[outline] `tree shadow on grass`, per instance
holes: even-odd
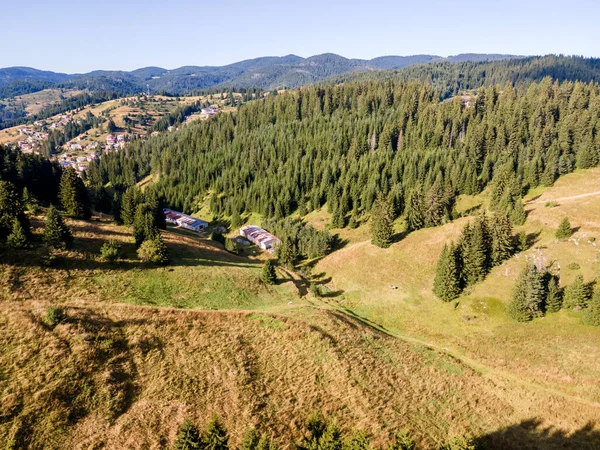
[[[589,422],[579,429],[570,433],[566,431],[549,426],[544,426],[542,420],[535,417],[475,438],[476,448],[491,450],[547,450],[562,449],[585,450],[600,450],[600,430],[597,423]]]

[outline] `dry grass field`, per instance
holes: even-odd
[[[600,446],[600,331],[582,324],[578,313],[563,311],[524,325],[511,322],[504,312],[516,275],[527,258],[540,258],[561,266],[561,281],[568,284],[579,271],[590,281],[598,272],[598,249],[589,239],[599,234],[599,169],[565,176],[552,187],[528,196],[529,219],[523,229],[537,237],[533,248],[494,269],[485,281],[450,304],[434,299],[431,289],[435,263],[443,243],[457,237],[467,217],[441,227],[412,233],[383,250],[368,242],[368,226],[339,231],[344,246],[316,263],[312,274],[328,282],[332,295],[320,299],[299,289],[299,280],[280,268],[278,285],[266,288],[258,279],[264,255],[235,256],[224,251],[220,244],[174,228],[163,233],[173,260],[165,267],[148,266],[137,260],[130,230],[101,220],[68,221],[76,237],[74,248],[61,254],[53,267],[40,266],[41,248],[1,255],[0,272],[0,444],[12,448],[73,448],[77,449],[168,448],[173,444],[179,425],[188,417],[203,427],[214,412],[225,422],[235,446],[250,425],[270,434],[284,447],[300,437],[302,423],[317,410],[347,430],[354,427],[371,433],[375,446],[384,447],[394,429],[408,428],[423,448],[435,448],[455,435],[471,435],[489,449],[592,449]],[[101,244],[110,239],[121,242],[121,259],[113,264],[102,261],[98,255]],[[557,242],[552,231],[565,214],[578,229],[572,240]],[[65,308],[67,318],[53,328],[42,321],[51,304]],[[307,220],[319,227],[329,223],[327,211],[313,213]],[[486,198],[463,199],[466,209]],[[32,219],[38,239],[42,217]],[[580,263],[580,270],[566,269],[570,261]]]
[[[597,420],[600,416],[600,330],[581,324],[581,312],[563,311],[526,324],[513,323],[504,312],[517,276],[526,261],[541,260],[559,272],[563,286],[569,284],[579,272],[589,281],[599,276],[600,262],[600,248],[593,238],[600,237],[600,170],[595,169],[568,175],[558,180],[555,186],[531,194],[526,208],[529,213],[526,225],[515,230],[524,230],[536,238],[533,247],[495,268],[485,280],[454,302],[445,304],[436,299],[431,291],[437,258],[444,244],[457,238],[468,217],[434,229],[425,229],[412,233],[387,249],[379,249],[366,241],[350,244],[320,261],[315,270],[331,278],[331,289],[342,293],[336,299],[338,305],[374,322],[400,337],[415,338],[444,349],[496,379],[514,380],[524,386],[578,399],[581,403],[594,406],[589,416],[582,415],[582,420]],[[554,231],[564,216],[569,217],[576,232],[570,240],[560,242],[554,238]],[[574,270],[568,268],[570,263],[577,263],[582,268]]]

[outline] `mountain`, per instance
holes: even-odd
[[[114,90],[124,94],[129,94],[144,90],[148,87],[155,92],[166,92],[177,94],[221,86],[248,88],[252,87],[265,89],[292,88],[322,80],[332,76],[354,72],[361,72],[385,69],[401,69],[410,66],[434,62],[493,61],[521,57],[509,55],[463,54],[446,58],[434,55],[384,56],[369,60],[357,59],[349,59],[333,53],[326,53],[305,58],[292,54],[280,57],[262,57],[245,60],[223,66],[186,66],[171,70],[158,67],[149,67],[137,69],[129,72],[98,70],[83,74],[68,74],[43,71],[26,67],[15,67],[0,69],[0,87],[10,85],[4,92],[4,98],[14,92],[17,95],[51,87],[97,90]]]

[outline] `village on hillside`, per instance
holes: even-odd
[[[118,152],[134,140],[144,140],[149,136],[155,136],[163,132],[170,132],[178,130],[182,126],[197,120],[206,120],[218,114],[223,107],[217,95],[206,97],[187,97],[139,96],[107,101],[96,105],[92,105],[28,124],[0,130],[0,144],[5,144],[18,149],[24,153],[47,154],[48,141],[59,136],[65,142],[55,148],[51,157],[57,159],[63,168],[72,167],[80,173],[88,169],[89,162],[99,158],[102,153]],[[159,120],[173,114],[186,105],[192,105],[202,101],[203,107],[190,113],[181,123],[174,123],[165,127],[159,131],[155,125]],[[91,117],[99,122],[90,127],[86,121]],[[72,137],[73,130],[85,130]]]

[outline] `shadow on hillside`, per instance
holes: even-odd
[[[391,239],[391,243],[397,243],[401,241],[409,234],[408,231],[402,231],[402,232],[394,234]]]
[[[546,450],[562,449],[587,450],[600,449],[600,431],[593,422],[589,422],[581,428],[572,433],[551,427],[545,427],[540,419],[532,418],[476,438],[477,448],[489,450]]]

